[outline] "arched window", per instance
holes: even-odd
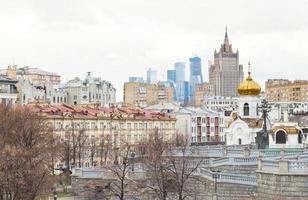
[[[238,140],[238,144],[241,145],[242,143],[242,141],[240,137]]]
[[[276,135],[276,144],[286,144],[286,133],[283,131],[281,130],[277,132]]]
[[[298,137],[298,143],[301,144],[303,139],[303,136],[301,132],[299,130]]]
[[[250,104],[246,103],[244,105],[244,116],[249,116],[249,105]]]

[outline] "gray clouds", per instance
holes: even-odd
[[[213,1],[203,0],[120,0],[116,1],[96,0],[32,0],[24,1],[13,0],[9,1],[0,1],[0,64],[2,68],[14,62],[20,66],[26,65],[43,68],[61,74],[64,81],[79,76],[84,76],[86,71],[92,71],[96,75],[112,82],[116,85],[119,101],[122,97],[122,83],[127,80],[129,75],[145,75],[147,68],[151,67],[157,69],[161,75],[178,60],[188,61],[189,56],[196,54],[202,57],[204,77],[208,77],[207,68],[208,60],[212,60],[214,48],[218,49],[223,39],[225,26],[228,26],[230,40],[234,49],[239,49],[241,63],[245,64],[251,59],[253,74],[256,80],[263,83],[266,78],[274,78],[307,79],[308,73],[306,59],[308,55],[308,0],[302,0],[232,0],[217,0]]]

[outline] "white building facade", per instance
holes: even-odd
[[[67,82],[61,89],[65,91],[67,91],[67,103],[71,105],[96,104],[98,104],[102,106],[109,106],[116,103],[116,90],[112,84],[106,81],[101,79],[102,78],[93,77],[89,71],[84,81],[77,77],[77,78],[74,79]]]
[[[17,98],[17,92],[16,87],[15,85],[17,81],[10,79],[5,76],[0,75],[0,104],[2,103],[6,105],[12,105],[16,104]]]
[[[255,144],[255,138],[258,131],[262,129],[263,121],[260,117],[258,110],[258,106],[261,104],[261,100],[260,96],[261,88],[252,78],[249,71],[247,79],[241,83],[238,87],[239,98],[238,99],[238,106],[236,111],[232,112],[229,121],[226,125],[225,133],[226,141],[226,145],[236,145]]]
[[[223,144],[225,142],[225,138],[223,134],[224,130],[223,129],[224,125],[223,120],[223,114],[204,108],[198,108],[187,107],[181,108],[180,110],[171,114],[177,119],[176,126],[178,133],[183,135],[189,139],[191,144],[194,145],[219,144]]]

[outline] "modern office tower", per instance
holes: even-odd
[[[167,70],[167,81],[171,83],[175,83],[176,79],[176,70]]]
[[[238,50],[234,53],[232,49],[232,44],[229,43],[228,32],[227,34],[227,27],[225,31],[225,36],[223,44],[222,44],[219,52],[214,51],[214,64],[209,67],[209,83],[213,85],[216,96],[238,96],[237,88],[239,84],[243,81],[243,66],[239,64],[239,54]]]
[[[175,85],[176,77],[176,71],[174,70],[167,70],[167,81],[169,84],[173,89],[173,100],[177,100],[176,93],[176,83]]]
[[[157,83],[157,74],[158,74],[156,70],[152,70],[150,67],[147,72],[147,84],[153,84]]]
[[[203,80],[201,66],[201,58],[197,56],[195,56],[189,59],[190,63],[190,95],[191,99],[192,99],[195,93],[195,85],[198,84],[203,83]]]
[[[183,104],[185,103],[185,62],[176,62],[174,65],[175,72],[176,76],[175,85],[175,100],[176,100]]]
[[[144,81],[143,77],[137,77],[133,76],[135,77],[129,77],[129,82],[139,82],[143,83]]]
[[[175,71],[176,75],[175,74],[176,79],[175,82],[184,82],[185,80],[185,62],[176,62],[174,66]]]
[[[175,89],[176,96],[176,100],[182,104],[182,105],[186,105],[187,104],[189,100],[190,90],[190,86],[188,81],[183,81],[185,82],[180,82],[176,83],[176,91]]]

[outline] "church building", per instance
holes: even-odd
[[[259,84],[253,80],[250,70],[249,70],[247,79],[241,83],[238,87],[238,92],[239,96],[238,101],[238,106],[236,110],[231,113],[230,120],[225,131],[226,145],[235,145],[254,144],[256,135],[257,132],[262,129],[263,120],[260,117],[258,110],[258,108],[261,102],[260,96],[261,88]]]

